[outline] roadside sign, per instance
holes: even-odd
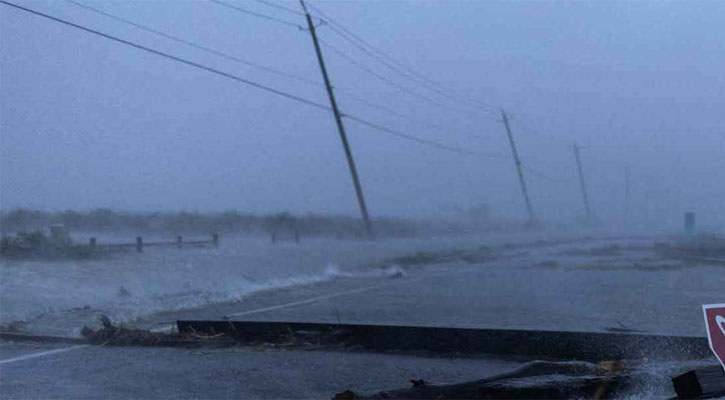
[[[719,304],[703,305],[703,310],[708,338],[709,344],[711,349],[722,365],[725,369],[725,303],[723,304]]]

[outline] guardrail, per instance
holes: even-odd
[[[190,246],[194,247],[210,245],[216,248],[219,246],[219,235],[215,232],[209,240],[196,240],[184,241],[182,236],[177,236],[176,240],[167,242],[160,241],[144,242],[143,237],[138,235],[134,243],[117,243],[99,244],[95,237],[91,237],[89,240],[89,247],[93,250],[105,250],[124,249],[135,248],[137,252],[143,252],[144,247],[176,247],[180,249]]]

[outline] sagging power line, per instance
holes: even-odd
[[[318,41],[338,55],[346,60],[356,67],[386,84],[404,93],[443,108],[449,108],[449,107],[429,97],[422,95],[403,86],[397,83],[377,72],[357,61],[355,59],[326,41],[318,38]]]
[[[320,82],[294,74],[282,71],[266,66],[246,60],[235,55],[202,45],[170,34],[130,20],[74,0],[65,0],[68,2],[89,11],[93,12],[153,34],[188,46],[244,65],[252,67],[283,77],[292,79],[309,84],[321,86]]]
[[[264,85],[255,82],[223,71],[158,50],[130,41],[63,19],[6,1],[0,0],[0,3],[65,25],[126,45],[200,69],[213,73],[262,90],[280,96],[321,109],[330,110],[330,108],[324,105],[311,100]]]
[[[479,156],[487,158],[496,158],[498,159],[505,158],[504,156],[496,153],[485,153],[468,150],[443,144],[406,134],[402,132],[368,121],[349,115],[343,114],[344,117],[362,124],[376,129],[385,132],[413,141],[424,144],[441,149],[460,154],[463,154]]]
[[[497,107],[488,103],[470,99],[462,99],[460,95],[451,92],[436,82],[424,76],[368,42],[325,13],[313,4],[308,3],[309,7],[316,11],[327,22],[331,30],[357,48],[375,59],[386,67],[407,78],[447,98],[452,101],[460,104],[475,105],[476,109],[480,111],[482,107],[488,112],[495,116]]]
[[[293,14],[299,15],[304,17],[306,15],[304,13],[294,9],[284,6],[281,5],[271,1],[263,0],[253,0],[255,1],[262,4],[275,8],[286,11]]]
[[[219,0],[208,0],[208,1],[233,10],[249,15],[253,16],[273,22],[289,26],[295,27],[299,29],[303,29],[301,25],[296,23],[271,16],[253,11],[245,9],[241,7]]]
[[[216,69],[205,65],[133,42],[78,24],[38,11],[3,0],[0,0],[0,3],[65,25],[123,44],[154,54],[197,68],[204,70],[271,93],[320,109],[331,111],[331,108],[320,103],[280,90]],[[423,139],[424,140],[411,140],[418,143],[425,143],[427,142],[439,144],[438,148],[448,150],[454,147]],[[355,117],[359,120],[368,122],[374,124],[362,118]],[[374,126],[383,126],[375,124]],[[350,117],[351,115],[343,114]]]
[[[333,108],[297,95],[249,80],[221,70],[134,42],[130,41],[22,6],[14,4],[4,0],[0,0],[0,3],[64,24],[104,38],[148,52],[234,80],[241,83],[320,109],[334,112]],[[473,151],[408,134],[402,131],[391,128],[382,124],[337,110],[337,115],[340,121],[344,118],[351,120],[378,131],[416,143],[455,153],[492,158],[502,158],[500,154]],[[235,56],[168,34],[164,32],[91,7],[73,0],[67,0],[71,3],[149,32],[207,52],[233,60]],[[517,167],[517,171],[527,207],[530,223],[534,222],[535,218],[523,175],[522,169],[529,169],[522,166],[518,155],[509,123],[509,117],[502,111],[502,116]],[[357,95],[357,100],[367,105],[401,117],[413,120],[417,123],[426,124],[425,122],[365,100]],[[251,66],[264,68],[264,66],[236,57],[240,62]],[[351,97],[356,97],[355,93],[337,89],[342,93],[345,93]],[[307,83],[321,85],[311,79],[303,78]],[[442,130],[448,130],[444,127],[428,124]],[[328,90],[332,91],[332,87],[328,80]],[[312,17],[308,18],[308,26]]]
[[[65,0],[70,3],[87,10],[150,33],[188,46],[225,59],[250,67],[282,77],[298,81],[302,83],[319,87],[324,87],[323,83],[318,81],[263,65],[241,58],[238,56],[225,52],[185,39],[172,35],[168,33],[136,22],[88,5],[74,0]],[[399,112],[372,102],[367,100],[353,92],[352,90],[336,85],[335,90],[352,100],[387,113],[394,116],[431,128],[450,133],[451,129],[416,118],[408,114]]]

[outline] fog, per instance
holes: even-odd
[[[495,158],[459,154],[397,137],[345,119],[345,123],[371,215],[417,218],[454,218],[472,207],[487,205],[497,218],[523,221],[525,210],[498,107],[509,113],[536,215],[545,222],[568,223],[584,215],[572,146],[579,143],[593,211],[600,222],[653,227],[680,227],[683,211],[697,211],[699,224],[720,231],[725,223],[722,201],[725,196],[725,77],[725,32],[722,28],[725,2],[411,2],[314,1],[314,5],[366,41],[458,96],[484,102],[491,107],[475,107],[454,101],[391,71],[335,34],[329,24],[317,27],[321,39],[396,83],[440,103],[434,104],[401,92],[359,69],[326,46],[322,47],[333,85],[375,104],[444,128],[436,129],[371,108],[338,91],[340,109],[407,134],[472,151],[495,154]],[[324,213],[359,216],[349,172],[331,113],[2,5],[0,11],[0,128],[1,208],[6,211],[19,207],[48,210],[107,208],[132,211],[165,210]],[[83,2],[104,11],[258,64],[322,82],[309,32],[231,10],[213,2]],[[284,78],[151,34],[64,1],[22,2],[24,6],[203,64],[326,105],[325,88]],[[303,25],[303,17],[253,1],[239,1],[237,6]],[[625,174],[630,169],[630,211],[625,218]],[[278,3],[299,10],[293,1]]]

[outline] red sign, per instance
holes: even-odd
[[[703,310],[708,337],[710,348],[723,366],[725,369],[725,304],[713,304],[709,305],[703,305]]]

